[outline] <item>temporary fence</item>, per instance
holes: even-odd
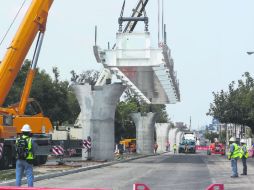
[[[224,184],[212,184],[205,189],[207,190],[224,190]]]
[[[150,190],[150,188],[144,184],[133,184],[133,190]]]
[[[113,189],[99,188],[50,188],[34,187],[13,187],[9,186],[3,187],[5,186],[1,187],[0,186],[0,190],[111,190]],[[150,190],[150,188],[144,184],[133,184],[133,190]]]
[[[5,187],[0,187],[0,190],[111,190],[113,189],[99,188],[50,188],[34,187],[13,187],[7,186]]]
[[[204,146],[196,145],[196,150],[208,150],[209,148],[209,146]]]

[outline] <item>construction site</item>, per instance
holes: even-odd
[[[230,159],[228,160],[226,151],[230,151],[230,140],[223,141],[222,135],[213,142],[196,130],[192,129],[191,119],[188,125],[176,124],[171,119],[175,117],[169,111],[171,105],[177,106],[182,100],[182,94],[176,68],[177,62],[173,58],[172,42],[168,43],[169,27],[166,22],[167,3],[162,0],[135,0],[135,6],[127,0],[123,0],[115,10],[106,10],[114,13],[114,20],[104,20],[109,24],[104,28],[89,21],[91,15],[80,18],[80,25],[87,22],[84,26],[93,32],[93,39],[89,45],[94,61],[101,69],[96,72],[89,70],[84,74],[79,75],[73,70],[67,71],[73,75],[69,82],[61,81],[58,68],[52,65],[54,78],[50,78],[44,70],[40,70],[40,53],[45,50],[43,40],[52,37],[46,35],[51,29],[47,23],[51,20],[51,7],[58,6],[59,2],[52,0],[32,0],[28,3],[24,0],[21,6],[4,36],[1,45],[17,18],[23,11],[24,15],[1,59],[0,68],[0,190],[38,189],[59,190],[92,189],[96,190],[117,189],[125,190],[130,189],[136,190],[197,189],[239,189],[238,183],[242,183],[241,189],[249,189],[249,185],[253,183],[252,175],[254,171],[254,165],[252,159],[248,159],[248,176],[237,179],[226,178],[230,175]],[[26,188],[28,181],[27,177],[22,177],[22,187],[15,187],[17,172],[17,164],[20,159],[18,145],[25,132],[29,132],[31,140],[31,147],[34,187]],[[114,41],[110,43],[103,33],[111,27],[115,29]],[[247,131],[242,129],[235,141],[245,142]],[[247,152],[252,156],[251,137],[249,139]],[[58,31],[60,37],[61,31],[69,24],[65,23]],[[156,10],[156,14],[149,11],[156,4]],[[98,10],[99,4],[94,8],[92,3],[90,9]],[[64,47],[68,46],[63,40],[60,46]],[[74,63],[70,63],[69,68],[75,68]],[[26,2],[28,10],[23,10]],[[75,30],[73,32],[73,41],[75,41]],[[24,159],[30,164],[28,156]],[[45,81],[49,81],[51,85],[46,85]],[[78,71],[86,69],[78,67]],[[240,162],[239,170],[243,169]],[[62,51],[59,46],[56,51]],[[69,56],[62,53],[62,57]],[[43,96],[37,95],[43,92]]]

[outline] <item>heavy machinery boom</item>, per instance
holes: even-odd
[[[42,41],[46,27],[48,12],[54,0],[33,0],[25,16],[10,45],[7,50],[5,55],[0,65],[0,82],[1,86],[0,91],[0,142],[3,146],[2,152],[0,159],[0,168],[7,168],[15,162],[15,137],[20,133],[21,128],[24,124],[28,124],[31,126],[33,134],[39,147],[44,147],[43,152],[37,151],[38,159],[42,159],[41,163],[45,162],[47,157],[47,152],[49,152],[49,134],[52,130],[52,125],[49,118],[43,116],[42,110],[37,102],[29,98],[32,82],[35,74],[36,66]],[[14,104],[6,108],[2,107],[15,79],[34,40],[39,32],[35,53],[33,59],[33,63],[28,73],[26,81],[21,98],[20,103]]]
[[[24,18],[22,22],[5,55],[0,65],[0,82],[1,86],[0,91],[0,106],[2,106],[5,100],[5,99],[9,92],[16,77],[27,54],[36,36],[39,31],[44,32],[46,28],[46,23],[49,9],[54,0],[33,0],[33,1]]]

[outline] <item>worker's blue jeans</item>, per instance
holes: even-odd
[[[232,176],[238,176],[237,167],[237,159],[233,158],[231,158],[231,164],[232,172]]]
[[[243,167],[243,174],[246,174],[247,176],[247,165],[246,160],[247,160],[243,155],[242,159]]]
[[[25,172],[27,179],[28,187],[33,187],[33,179],[34,181],[33,172],[33,165],[28,163],[27,161],[23,160],[17,160],[16,165],[16,186],[21,186],[21,180],[24,173]]]

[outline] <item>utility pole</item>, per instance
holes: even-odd
[[[190,118],[189,129],[191,132],[191,115]]]

